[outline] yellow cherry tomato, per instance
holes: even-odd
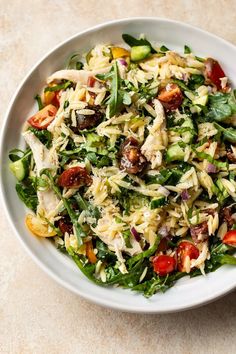
[[[26,217],[25,221],[26,225],[31,232],[35,235],[41,237],[52,237],[56,235],[56,232],[53,230],[49,231],[48,228],[49,227],[45,224],[43,224],[41,220],[35,216],[31,214],[27,214]]]

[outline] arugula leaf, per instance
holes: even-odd
[[[168,275],[165,277],[160,277],[156,274],[152,276],[152,278],[144,282],[133,287],[132,290],[136,291],[141,292],[145,295],[144,296],[148,298],[158,292],[164,292],[174,285],[176,281],[182,277],[186,276],[186,273],[181,273],[179,272],[172,275]]]
[[[184,54],[190,54],[192,52],[190,48],[190,46],[189,48],[186,44],[184,47]]]
[[[115,115],[119,110],[123,101],[123,99],[124,93],[123,95],[120,89],[121,83],[121,81],[118,69],[117,62],[115,61],[109,73],[105,74],[97,75],[95,76],[101,80],[111,80],[111,82],[110,95],[106,101],[108,105],[109,109],[109,117],[111,117]],[[125,97],[126,101],[127,97]]]
[[[162,52],[166,52],[169,51],[169,47],[168,49],[165,45],[162,45],[160,48],[161,53]]]
[[[130,230],[127,230],[122,233],[125,243],[126,247],[128,248],[132,248],[132,246],[130,240],[131,234]]]
[[[152,46],[150,42],[146,39],[145,38],[137,39],[134,37],[128,34],[122,34],[122,38],[126,44],[128,44],[131,48],[135,46],[149,46],[151,49],[151,53],[153,54],[158,52],[152,47]]]
[[[99,260],[105,261],[109,263],[113,263],[114,264],[116,262],[117,258],[114,252],[110,251],[106,244],[99,239],[97,239],[96,242],[96,248],[98,251],[97,255],[96,255]]]
[[[79,70],[83,69],[83,65],[85,65],[80,61],[78,61],[78,57],[79,58],[82,56],[78,53],[76,53],[72,55],[68,60],[68,62],[66,66],[66,69],[74,69]]]
[[[192,74],[188,82],[188,88],[189,86],[190,90],[194,90],[198,87],[204,84],[205,83],[205,79],[203,75]]]
[[[24,151],[20,149],[12,149],[9,153],[8,158],[9,156],[9,159],[13,162],[17,161],[23,158],[25,158],[31,154],[31,151],[29,150]]]
[[[17,194],[19,198],[26,206],[28,208],[35,212],[36,212],[38,203],[38,199],[36,190],[34,189],[32,184],[30,182],[29,184],[17,183],[15,187]]]
[[[34,97],[37,102],[38,106],[38,110],[41,110],[44,106],[42,102],[42,100],[40,96],[40,94],[39,96],[38,94]]]
[[[32,127],[29,127],[28,131],[29,130],[34,133],[34,134],[41,142],[43,144],[48,148],[50,148],[52,141],[52,134],[47,129],[39,130]]]
[[[160,172],[158,174],[154,175],[148,175],[144,176],[145,180],[147,184],[158,184],[162,185],[169,179],[172,174],[171,170],[167,169],[162,169],[164,170],[160,170]]]
[[[223,135],[224,140],[226,140],[232,143],[236,143],[236,129],[235,129],[231,127],[227,128],[225,128],[216,123],[214,123],[215,127],[219,130],[218,131],[222,133]]]

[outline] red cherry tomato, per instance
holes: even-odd
[[[211,80],[213,84],[215,84],[218,90],[222,89],[221,85],[221,81],[220,78],[222,78],[226,76],[218,61],[215,60],[211,58],[207,58],[206,63],[205,61],[206,74],[207,78]]]
[[[88,173],[86,169],[82,167],[73,167],[66,170],[59,176],[58,181],[58,185],[62,187],[73,188],[78,188],[85,185],[90,185],[92,182],[92,180]]]
[[[153,259],[153,263],[154,271],[158,273],[160,276],[164,276],[174,271],[176,266],[176,262],[175,258],[172,257],[167,255],[158,255],[160,256],[155,256]]]
[[[96,80],[93,76],[89,76],[87,82],[87,86],[90,87],[94,87]]]
[[[48,105],[39,111],[33,116],[31,117],[27,120],[29,124],[35,128],[40,130],[42,129],[46,129],[48,126],[54,119],[57,112],[57,108],[51,104]]]
[[[185,272],[185,263],[186,257],[189,257],[191,261],[191,259],[197,259],[199,255],[199,251],[197,247],[192,244],[193,243],[186,241],[182,241],[178,246],[177,251],[178,269],[181,272]]]
[[[177,84],[173,84],[169,83],[171,84],[167,84],[165,88],[161,90],[158,96],[158,98],[162,104],[165,109],[169,111],[175,110],[182,104],[183,98],[182,92]]]
[[[55,94],[51,102],[55,107],[59,108],[60,104],[60,102],[61,90],[57,91],[55,91]]]
[[[236,247],[236,230],[231,230],[229,231],[224,235],[222,243],[223,242],[225,244]]]
[[[62,89],[58,91],[48,91],[44,92],[43,101],[45,105],[47,105],[51,104],[58,108],[59,108],[60,104],[60,98]]]

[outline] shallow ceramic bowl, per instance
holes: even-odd
[[[16,194],[15,189],[15,180],[8,168],[8,151],[23,144],[21,137],[21,128],[26,118],[36,109],[33,97],[39,92],[45,84],[45,80],[51,73],[64,67],[65,62],[69,55],[75,51],[86,52],[97,43],[120,43],[122,33],[128,33],[132,35],[138,35],[143,32],[150,41],[155,41],[172,49],[182,51],[185,44],[189,45],[198,56],[210,56],[219,60],[223,65],[225,72],[236,85],[236,68],[235,63],[236,47],[213,35],[185,24],[163,19],[151,18],[133,18],[106,23],[80,33],[64,42],[48,54],[32,69],[18,89],[9,107],[3,127],[1,141],[1,178],[2,194],[5,208],[10,223],[16,234],[32,257],[44,270],[58,282],[75,293],[98,304],[125,311],[149,313],[161,313],[178,311],[191,308],[211,301],[234,289],[236,285],[236,267],[224,266],[215,272],[208,275],[191,279],[187,277],[177,282],[175,286],[163,294],[157,294],[148,299],[129,290],[114,288],[104,288],[93,284],[82,275],[71,259],[60,253],[51,242],[45,239],[33,237],[27,230],[24,224],[26,210]]]

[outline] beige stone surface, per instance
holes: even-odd
[[[182,354],[219,353],[230,354],[236,352],[236,338],[235,334],[236,316],[235,292],[230,294],[212,304],[193,310],[182,313],[154,316],[119,313],[87,302],[59,286],[38,268],[25,252],[12,233],[1,206],[0,217],[0,353],[35,354],[82,353],[169,353]],[[34,63],[52,47],[78,31],[108,20],[131,16],[155,16],[172,18],[195,25],[214,33],[236,44],[235,26],[236,22],[236,0],[167,0],[163,1],[133,0],[41,0],[0,0],[0,80],[1,84],[0,107],[1,120],[16,87]]]

